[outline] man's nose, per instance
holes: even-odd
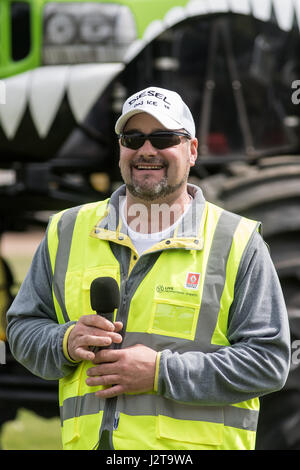
[[[157,155],[158,151],[151,143],[150,140],[146,139],[143,145],[138,149],[138,153],[139,155],[148,156],[152,156]]]

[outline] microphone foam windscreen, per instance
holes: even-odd
[[[110,313],[119,307],[120,300],[120,296],[119,287],[115,279],[111,277],[100,277],[93,280],[91,284],[90,291],[90,296],[91,306],[94,311],[101,313]]]

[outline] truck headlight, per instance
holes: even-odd
[[[62,14],[53,14],[49,19],[47,26],[47,38],[49,43],[56,44],[62,44],[71,43],[75,37],[76,33],[76,25],[73,19],[70,15]]]
[[[137,37],[136,24],[132,13],[128,6],[116,4],[103,3],[99,4],[90,2],[86,3],[70,2],[66,3],[47,3],[44,8],[43,19],[44,42],[43,47],[43,64],[59,64],[97,62],[121,62],[128,47]]]

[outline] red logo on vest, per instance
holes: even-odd
[[[185,288],[190,289],[198,289],[201,276],[201,273],[188,272],[187,275],[185,284]]]

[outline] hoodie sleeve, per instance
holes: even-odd
[[[74,370],[74,363],[67,359],[63,352],[63,343],[65,334],[73,322],[69,322],[62,325],[58,324],[52,297],[52,272],[47,243],[46,235],[36,252],[29,270],[16,297],[7,313],[7,338],[12,353],[16,360],[36,375],[46,379],[55,380],[69,374]]]
[[[171,399],[193,404],[210,405],[221,405],[237,403],[281,389],[286,381],[289,369],[290,353],[290,338],[287,311],[278,277],[267,247],[260,235],[255,233],[245,252],[239,269],[235,287],[235,297],[230,310],[227,336],[231,346],[222,347],[214,353],[188,352],[181,354],[167,350],[161,351],[157,384],[157,393]]]

